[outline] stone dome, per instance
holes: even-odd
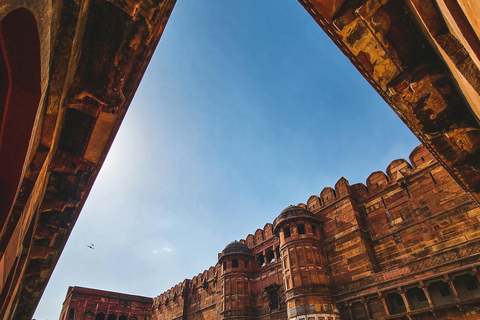
[[[251,254],[251,250],[243,243],[236,241],[232,241],[234,242],[229,243],[222,252],[222,255],[230,254],[234,253],[238,253]]]
[[[286,219],[292,217],[309,216],[313,217],[315,215],[303,207],[292,205],[290,205],[281,212],[279,216],[274,221]]]
[[[277,227],[277,226],[283,222],[292,218],[311,218],[315,220],[318,220],[315,215],[306,209],[300,206],[291,205],[284,209],[280,214],[274,221],[273,225],[274,229],[274,233]]]

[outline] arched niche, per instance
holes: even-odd
[[[21,183],[23,171],[27,161],[27,155],[41,96],[41,76],[40,43],[36,19],[30,11],[24,8],[19,8],[7,14],[0,22],[0,160],[0,225],[2,229],[11,210]]]

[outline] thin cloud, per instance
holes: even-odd
[[[154,254],[168,254],[173,252],[173,249],[169,247],[165,246],[164,246],[159,249],[155,249],[151,252]]]

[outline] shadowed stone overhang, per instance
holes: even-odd
[[[446,168],[463,188],[479,202],[480,198],[480,129],[478,119],[480,104],[480,73],[479,69],[480,45],[480,26],[476,18],[480,15],[480,5],[476,1],[448,0],[298,0],[307,11],[410,129]]]
[[[24,10],[27,16],[33,14],[38,28],[41,68],[41,96],[22,173],[11,209],[1,213],[5,223],[1,225],[0,254],[0,319],[31,319],[41,296],[110,147],[173,9],[176,0],[0,0],[0,19],[17,10]]]

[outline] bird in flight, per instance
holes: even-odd
[[[96,246],[92,243],[89,245],[86,246],[91,249],[96,249],[94,247]]]

